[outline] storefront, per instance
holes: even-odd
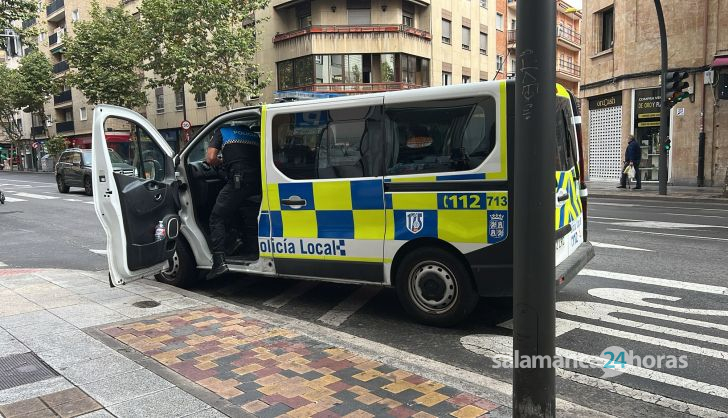
[[[660,88],[650,88],[648,89],[639,89],[633,90],[633,110],[632,108],[633,119],[632,132],[642,151],[642,157],[640,167],[640,173],[643,181],[658,181],[659,153],[660,120],[661,102],[661,93]]]
[[[622,122],[622,92],[619,91],[605,95],[588,98],[589,105],[588,134],[589,145],[588,160],[588,172],[590,180],[618,180],[621,174],[622,162],[621,142]]]

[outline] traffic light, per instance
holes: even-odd
[[[669,151],[671,147],[671,142],[670,138],[666,138],[665,140],[664,147],[666,151]]]
[[[690,76],[687,72],[681,71],[676,71],[674,72],[668,72],[664,81],[666,90],[667,102],[667,107],[672,107],[685,98],[689,97],[689,93],[682,90],[689,88],[689,82],[682,81]]]

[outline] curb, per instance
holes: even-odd
[[[684,195],[668,195],[664,196],[656,194],[632,194],[628,192],[626,193],[609,193],[591,192],[590,190],[589,197],[592,198],[609,198],[631,200],[645,200],[662,201],[685,202],[687,201],[697,203],[728,204],[728,198],[718,197],[708,197]]]

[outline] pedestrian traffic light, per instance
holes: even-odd
[[[689,96],[689,92],[683,92],[683,90],[689,87],[689,83],[682,80],[688,78],[689,73],[682,71],[676,71],[674,72],[668,72],[664,81],[666,90],[667,101],[666,105],[670,108]]]
[[[670,150],[671,146],[671,140],[668,138],[666,138],[664,145],[665,150],[668,151]]]

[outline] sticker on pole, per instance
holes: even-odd
[[[191,128],[191,124],[188,120],[184,120],[181,124],[181,128],[184,130],[189,130]]]

